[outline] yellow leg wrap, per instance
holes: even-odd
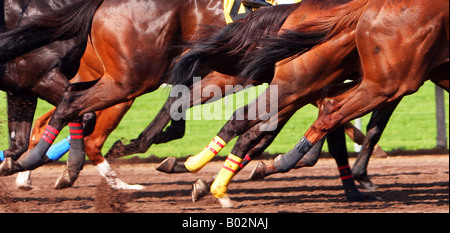
[[[232,154],[230,154],[225,162],[225,163],[223,167],[220,171],[215,180],[211,186],[211,192],[215,198],[222,198],[226,196],[227,196],[227,194],[228,186],[231,180],[234,176],[236,172],[239,167],[239,165],[242,161],[242,159]]]
[[[190,172],[195,173],[201,170],[219,151],[226,145],[225,141],[220,138],[221,137],[216,136],[209,144],[205,149],[198,154],[190,157],[186,160],[185,165],[185,166]]]

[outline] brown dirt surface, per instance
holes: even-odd
[[[219,170],[223,161],[213,161],[197,174],[164,174],[154,170],[158,163],[134,163],[112,162],[112,166],[125,182],[142,184],[146,189],[139,191],[122,191],[112,190],[101,177],[93,165],[87,164],[73,187],[57,191],[52,187],[63,169],[63,165],[46,165],[35,170],[32,174],[33,189],[28,191],[17,189],[14,184],[16,175],[0,178],[0,213],[170,213],[336,213],[449,213],[449,155],[416,155],[414,156],[391,156],[387,158],[372,158],[369,165],[369,174],[372,180],[379,188],[374,191],[360,190],[364,193],[382,198],[382,200],[366,202],[348,202],[345,198],[334,160],[329,158],[322,158],[314,167],[298,169],[285,174],[277,174],[267,178],[263,181],[248,181],[249,176],[256,163],[251,163],[236,176],[230,186],[229,194],[235,204],[235,208],[224,210],[210,194],[194,204],[191,200],[191,185],[197,178],[208,179],[214,176]],[[353,164],[354,158],[349,160]]]

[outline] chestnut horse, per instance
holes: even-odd
[[[355,41],[361,60],[363,75],[361,83],[324,103],[323,109],[314,123],[307,131],[296,147],[287,153],[276,158],[272,164],[264,167],[265,171],[287,172],[298,162],[310,148],[328,133],[351,120],[364,115],[376,109],[398,102],[406,95],[415,93],[426,80],[430,80],[449,91],[449,2],[445,0],[433,1],[415,1],[407,0],[392,2],[384,0],[357,0],[353,3],[361,5],[361,11],[356,11],[354,17],[359,19],[355,32]],[[318,28],[334,28],[339,19],[332,20],[316,21],[311,22],[310,26]],[[294,30],[290,35],[294,45],[304,30],[296,24],[285,25]],[[287,45],[285,39],[282,45]]]

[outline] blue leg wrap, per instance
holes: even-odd
[[[59,160],[63,155],[69,151],[70,147],[70,136],[56,144],[52,145],[47,152],[46,155],[50,160],[55,161]]]

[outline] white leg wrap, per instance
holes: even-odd
[[[233,208],[234,206],[234,205],[230,198],[228,197],[230,196],[224,196],[226,197],[218,198],[217,198],[223,209],[224,208]]]
[[[31,176],[31,171],[26,171],[18,173],[17,177],[15,182],[17,187],[21,189],[29,190],[32,189]]]
[[[109,185],[114,189],[135,190],[140,190],[144,189],[144,186],[138,185],[130,185],[124,182],[117,177],[117,175],[106,160],[105,159],[102,163],[98,164],[95,166],[99,172],[106,180]]]

